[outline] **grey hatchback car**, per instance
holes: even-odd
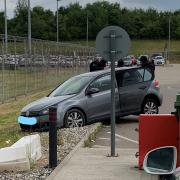
[[[36,128],[43,127],[48,127],[49,123],[49,107],[53,105],[57,106],[57,125],[59,128],[64,127],[69,127],[82,126],[88,123],[101,120],[110,118],[111,94],[111,79],[110,70],[105,70],[101,71],[98,71],[81,74],[73,77],[69,79],[60,85],[56,88],[47,96],[29,104],[23,108],[19,117],[18,116],[18,121],[22,129]],[[118,68],[116,70],[116,117],[119,117],[127,115],[135,114],[137,115],[141,113],[150,114],[157,114],[159,106],[162,104],[162,97],[159,86],[159,82],[155,80],[153,75],[149,69],[141,67],[124,67]]]

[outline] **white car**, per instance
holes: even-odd
[[[153,58],[155,66],[156,65],[164,65],[165,63],[165,58],[164,60],[163,56],[155,56],[157,57]]]

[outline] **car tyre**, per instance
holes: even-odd
[[[145,114],[158,114],[159,110],[159,107],[157,101],[153,99],[148,98],[144,100],[142,107],[142,112],[140,113]]]
[[[78,109],[70,109],[72,110],[68,110],[65,115],[64,122],[64,126],[67,128],[81,127],[85,125],[85,119],[86,121],[84,113]]]

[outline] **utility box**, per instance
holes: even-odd
[[[160,147],[165,146],[175,146],[177,149],[178,155],[178,159],[177,166],[179,166],[180,164],[179,145],[179,123],[178,119],[175,115],[167,114],[157,115],[152,114],[154,115],[140,115],[139,120],[139,169],[142,169],[145,156],[150,150]]]

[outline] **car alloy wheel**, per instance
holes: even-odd
[[[73,109],[69,110],[66,114],[65,119],[65,127],[72,128],[77,127],[81,127],[85,125],[85,118],[84,114],[79,110],[77,109]]]
[[[157,102],[153,99],[146,99],[143,105],[143,114],[158,114],[158,106]]]

